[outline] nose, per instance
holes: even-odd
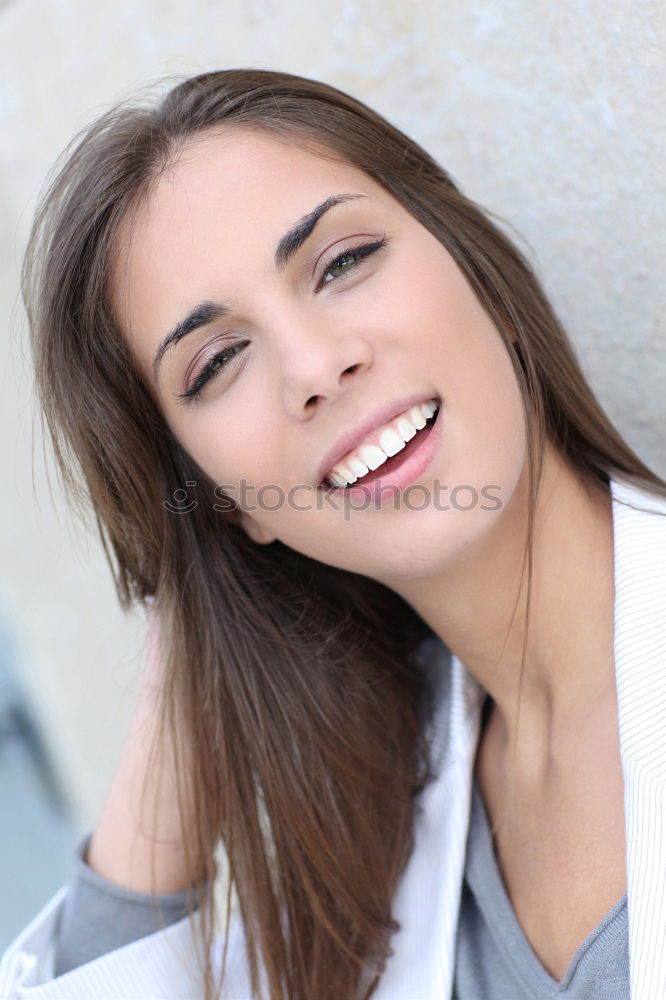
[[[321,316],[314,320],[311,316],[309,320],[291,325],[288,334],[280,338],[280,359],[285,410],[292,418],[301,420],[308,417],[326,401],[331,402],[347,391],[348,386],[372,365],[374,355],[372,345],[362,334],[349,330],[331,329],[330,324],[322,324]]]

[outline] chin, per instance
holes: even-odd
[[[476,548],[482,547],[497,528],[501,520],[502,508],[490,510],[437,510],[400,512],[399,516],[402,522],[398,527],[394,521],[388,536],[383,532],[364,532],[363,559],[359,562],[358,553],[353,554],[353,564],[342,567],[369,576],[391,587],[404,581],[440,576],[456,569],[462,559]]]

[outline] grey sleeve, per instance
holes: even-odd
[[[59,976],[83,964],[176,922],[188,915],[188,892],[155,896],[128,890],[111,883],[93,871],[86,863],[85,858],[91,835],[87,835],[77,846],[55,950],[55,975]]]

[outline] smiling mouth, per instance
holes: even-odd
[[[369,469],[364,475],[358,476],[352,483],[332,482],[331,473],[324,479],[322,485],[325,490],[340,493],[361,487],[370,485],[380,479],[390,477],[411,459],[416,451],[418,451],[432,431],[441,410],[441,404],[437,399],[437,408],[433,414],[425,420],[425,425],[416,431],[414,435],[397,454],[389,456],[374,469]]]

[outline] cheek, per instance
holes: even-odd
[[[497,483],[505,497],[511,496],[523,472],[526,453],[526,428],[523,399],[508,346],[452,259],[434,254],[426,260],[418,281],[418,293],[414,297],[414,337],[420,348],[429,357],[434,385],[441,393],[443,404],[443,430],[441,451],[434,475],[450,488],[471,484],[479,488]]]
[[[252,509],[260,492],[269,511],[275,506],[275,489],[286,494],[287,474],[280,461],[277,443],[262,425],[236,420],[217,412],[213,404],[184,430],[176,434],[179,442],[215,485],[244,509]]]
[[[451,417],[460,419],[470,439],[487,440],[489,453],[495,448],[499,438],[504,437],[515,442],[516,435],[523,441],[524,425],[522,396],[510,354],[511,350],[457,268],[451,264],[436,307],[439,318],[430,328],[436,331],[433,342],[437,370],[441,372],[445,404]]]
[[[527,440],[525,415],[522,397],[510,360],[502,343],[497,339],[498,343],[490,346],[486,343],[484,352],[476,357],[476,361],[468,370],[466,380],[461,379],[446,401],[448,477],[454,483],[473,483],[480,487],[497,483],[506,495],[513,491],[524,466]]]

